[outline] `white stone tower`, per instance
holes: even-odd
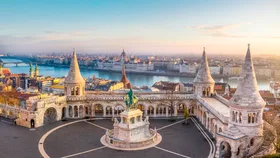
[[[214,88],[215,82],[210,73],[209,64],[208,66],[208,61],[205,50],[205,46],[204,49],[202,58],[202,62],[200,66],[196,77],[193,82],[194,89],[194,93],[198,95],[203,97],[207,97],[211,96],[214,92]]]
[[[68,96],[80,96],[84,95],[85,87],[85,81],[81,75],[79,67],[77,58],[75,48],[73,51],[73,56],[70,67],[67,77],[65,79],[65,95]]]
[[[254,153],[254,148],[258,148],[262,141],[263,131],[263,119],[262,121],[263,110],[266,103],[261,96],[259,92],[257,83],[253,64],[250,50],[250,46],[248,43],[248,48],[244,64],[243,63],[242,71],[240,76],[235,94],[233,96],[230,100],[230,111],[229,128],[234,126],[238,129],[249,138],[247,140],[247,145],[250,146],[250,153]]]

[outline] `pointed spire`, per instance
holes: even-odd
[[[128,79],[127,79],[125,70],[125,66],[123,64],[122,69],[122,76],[121,81],[123,84],[125,89],[126,88],[132,88],[132,86]]]
[[[210,73],[210,68],[209,68],[207,56],[205,50],[205,46],[204,48],[202,58],[202,62],[198,71],[196,78],[194,79],[194,83],[215,83],[215,82]]]
[[[39,69],[37,64],[36,62],[35,71],[35,76],[39,76]]]
[[[85,81],[81,75],[79,67],[77,58],[76,53],[75,47],[73,50],[73,55],[69,71],[67,77],[65,79],[65,83],[83,83],[84,85]]]
[[[238,82],[237,88],[235,93],[231,99],[230,101],[232,105],[247,106],[261,107],[265,105],[265,103],[260,94],[259,91],[256,78],[254,67],[251,55],[250,48],[250,44],[248,44],[248,47],[247,52],[240,76]]]
[[[248,44],[248,47],[245,60],[252,60],[251,55],[250,48],[250,44]]]

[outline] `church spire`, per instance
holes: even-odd
[[[132,86],[128,79],[127,79],[125,70],[125,66],[123,64],[122,69],[122,76],[121,81],[123,84],[125,89],[129,89],[133,87]]]
[[[266,104],[265,103],[260,94],[259,91],[256,78],[254,67],[251,55],[250,48],[250,44],[248,44],[248,47],[245,59],[239,79],[236,91],[230,101],[233,105],[246,106],[263,106]]]
[[[196,78],[194,79],[194,83],[215,83],[215,82],[210,73],[210,68],[209,68],[207,56],[205,50],[205,46],[204,48],[202,58],[202,62],[197,74]]]
[[[39,75],[39,69],[37,64],[36,62],[35,71],[35,76],[38,77]]]
[[[32,63],[30,61],[29,65],[30,69],[29,71],[29,75],[32,79],[34,76],[34,72],[32,67]]]
[[[75,47],[73,50],[73,55],[69,71],[67,77],[65,79],[65,83],[83,83],[84,85],[85,81],[81,75],[79,67],[77,58],[76,53]]]

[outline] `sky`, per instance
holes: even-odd
[[[121,52],[124,48],[127,53],[134,54],[166,55],[179,54],[200,54],[205,46],[206,52],[211,54],[245,54],[247,46],[250,42],[252,54],[269,54],[280,55],[280,0],[235,0],[231,1],[217,0],[58,0],[30,0],[26,1],[18,0],[0,0],[0,52],[21,53],[66,52],[71,52],[75,47],[78,53],[112,53]]]

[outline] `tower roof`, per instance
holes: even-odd
[[[207,56],[205,50],[205,46],[204,49],[203,53],[201,66],[200,66],[197,74],[195,80],[194,78],[194,83],[215,83],[215,82],[210,73],[210,69],[209,68]]]
[[[246,53],[245,61],[242,68],[242,71],[239,78],[237,88],[235,93],[231,99],[230,100],[231,105],[244,106],[262,107],[266,104],[265,103],[259,92],[253,63],[250,50],[250,44],[248,44],[247,55]]]
[[[128,79],[127,79],[125,70],[125,66],[123,64],[122,69],[122,76],[121,81],[123,84],[125,89],[126,88],[132,88],[132,86]]]
[[[72,84],[81,83],[85,83],[85,81],[82,76],[81,76],[79,67],[77,58],[76,53],[75,47],[73,51],[73,56],[70,67],[67,77],[65,79],[65,83],[74,83]]]

